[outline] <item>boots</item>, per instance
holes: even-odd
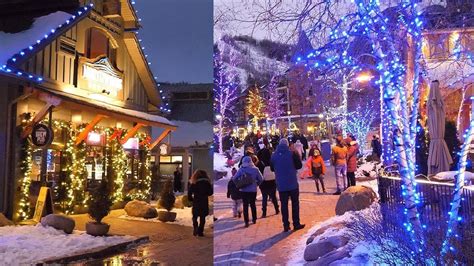
[[[317,190],[317,193],[320,193],[320,189],[319,186],[318,181],[316,178],[315,182]]]
[[[320,180],[323,192],[323,193],[327,193],[326,192],[324,184],[324,181],[322,180]]]

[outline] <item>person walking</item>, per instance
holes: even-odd
[[[356,140],[353,138],[348,138],[346,139],[347,147],[347,183],[348,187],[357,185],[356,184],[355,175],[355,173],[357,169],[357,155],[359,151],[359,147]]]
[[[310,156],[307,156],[307,150],[308,152],[309,146],[308,140],[304,135],[303,133],[300,138],[301,142],[303,146],[303,150],[302,159],[305,160],[306,160],[306,158]]]
[[[336,182],[337,187],[336,192],[332,195],[340,195],[342,190],[346,188],[346,176],[347,166],[346,162],[347,158],[347,149],[344,143],[342,136],[336,136],[336,145],[332,149],[332,162],[335,168]]]
[[[319,184],[320,182],[323,193],[326,193],[324,182],[324,177],[326,170],[326,169],[323,158],[322,158],[320,150],[316,148],[313,148],[306,163],[307,170],[313,178],[315,182],[316,187],[318,194],[320,191]]]
[[[294,149],[297,153],[299,156],[300,160],[302,160],[303,153],[304,147],[300,140],[301,139],[297,139],[294,145]]]
[[[263,148],[262,148],[258,151],[257,156],[260,162],[261,161],[266,166],[270,166],[271,155],[271,151],[270,151],[268,142],[265,144],[264,144]]]
[[[206,216],[209,215],[209,206],[208,197],[213,194],[213,187],[211,183],[208,175],[206,171],[197,169],[193,174],[190,180],[190,185],[188,191],[188,198],[193,204],[192,211],[193,231],[193,235],[204,236],[204,232],[205,220]],[[199,217],[199,223],[197,222]]]
[[[176,169],[173,174],[174,176],[174,192],[180,192],[182,187],[182,173],[179,165],[178,167],[177,165]]]
[[[262,218],[265,218],[267,213],[267,203],[268,199],[270,199],[274,206],[276,215],[278,215],[280,211],[279,210],[278,201],[276,195],[276,186],[275,175],[271,170],[270,166],[266,166],[264,170],[263,177],[263,182],[259,185],[262,195]]]
[[[293,227],[295,231],[303,228],[306,226],[300,223],[299,210],[299,185],[297,179],[297,170],[302,168],[302,163],[300,157],[295,153],[290,151],[289,146],[289,141],[282,137],[276,150],[272,156],[271,161],[271,170],[275,172],[276,183],[279,194],[284,232],[288,232],[290,228],[288,206],[289,199],[291,199],[292,207],[292,213]]]
[[[232,179],[228,181],[227,192],[227,198],[231,198],[233,202],[232,208],[233,212],[233,217],[236,218],[236,217],[241,218],[242,210],[242,195],[238,188],[236,186],[233,180]]]
[[[263,178],[258,168],[254,164],[250,156],[246,156],[242,159],[242,163],[241,168],[237,172],[231,179],[237,184],[236,180],[243,178],[250,178],[253,180],[250,184],[239,189],[241,193],[243,202],[243,211],[244,217],[245,227],[249,227],[249,215],[248,210],[250,206],[252,214],[252,222],[255,224],[257,220],[256,204],[257,186],[263,182]]]
[[[373,138],[371,142],[372,151],[372,155],[373,159],[374,160],[379,162],[382,154],[382,149],[378,134],[374,134],[376,135],[373,135]]]

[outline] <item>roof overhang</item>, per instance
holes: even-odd
[[[160,96],[157,84],[151,71],[148,65],[144,54],[143,53],[138,40],[134,32],[124,32],[124,36],[123,36],[125,44],[132,59],[136,68],[141,81],[142,81],[148,96],[150,103],[156,106],[159,106],[161,102]]]
[[[32,90],[36,93],[45,93],[57,97],[61,99],[61,106],[67,106],[67,108],[87,111],[115,118],[137,123],[141,123],[147,125],[167,129],[174,131],[178,128],[176,125],[167,119],[161,116],[155,115],[140,111],[125,108],[98,101],[91,101],[91,99],[76,95],[46,88],[39,86],[32,88],[30,86],[29,90]]]

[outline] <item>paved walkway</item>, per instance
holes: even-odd
[[[103,221],[111,225],[109,234],[117,234],[139,236],[149,236],[150,242],[146,243],[120,254],[105,258],[78,263],[74,265],[212,265],[212,256],[213,238],[212,229],[206,228],[205,232],[205,237],[194,237],[192,234],[193,228],[179,225],[153,222],[125,220],[118,217],[126,213],[122,209],[112,211]],[[71,216],[76,220],[76,230],[85,230],[85,223],[90,220],[85,214]]]
[[[328,167],[328,172],[325,179],[327,194],[317,194],[313,180],[300,180],[300,216],[301,222],[306,224],[305,229],[294,232],[284,233],[280,214],[275,216],[273,206],[270,202],[266,218],[258,219],[255,225],[251,224],[249,228],[245,228],[243,219],[232,218],[231,199],[226,198],[226,188],[228,180],[219,180],[214,184],[215,192],[214,197],[215,203],[214,212],[219,221],[215,221],[214,236],[214,265],[251,265],[255,264],[264,265],[284,265],[290,258],[291,252],[299,243],[304,235],[315,225],[335,215],[335,207],[338,196],[331,195],[335,190],[334,168]],[[257,217],[261,217],[261,197],[260,192],[257,197]],[[290,204],[290,223],[291,221],[291,202]]]

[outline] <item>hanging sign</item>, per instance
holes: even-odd
[[[170,152],[170,145],[166,143],[161,143],[159,146],[160,155],[163,156],[168,155]]]
[[[43,147],[48,146],[52,143],[53,139],[53,130],[49,127],[43,124],[36,124],[33,128],[31,135],[32,140],[33,144],[39,147]]]

